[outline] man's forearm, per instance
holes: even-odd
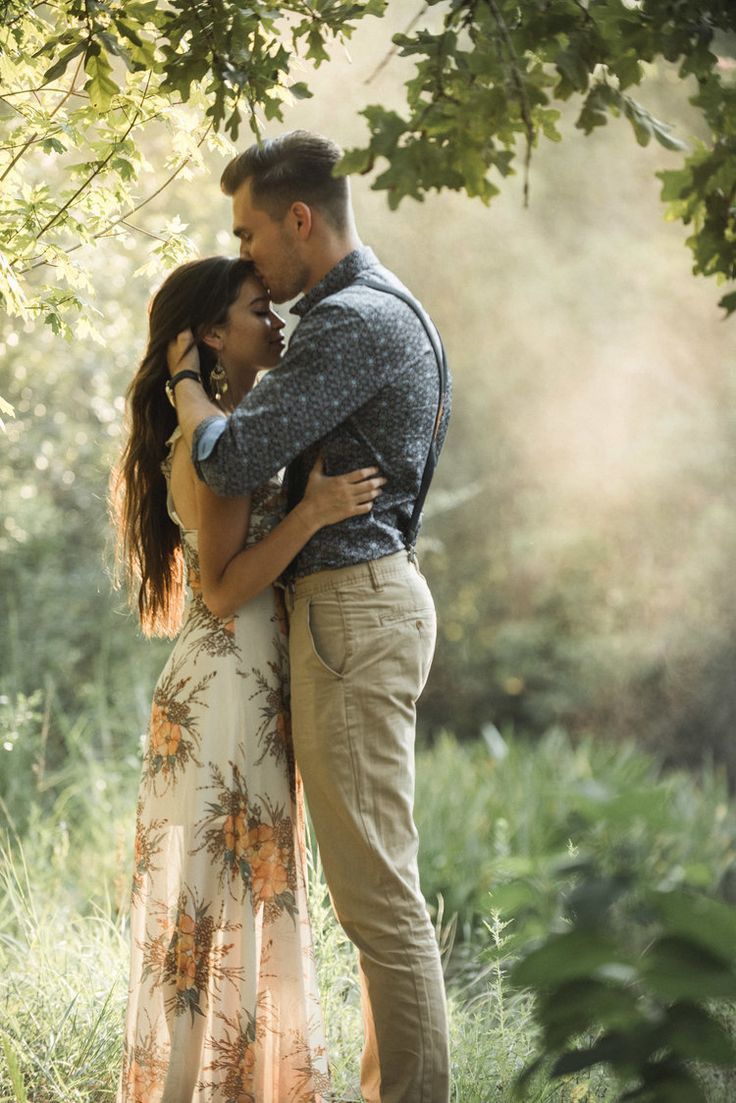
[[[206,419],[213,416],[222,416],[222,412],[207,396],[202,386],[194,380],[188,379],[183,379],[176,385],[176,409],[178,421],[188,449],[191,453],[193,437],[196,428]]]

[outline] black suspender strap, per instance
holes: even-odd
[[[389,284],[360,274],[354,282],[367,286],[375,290],[391,294],[405,302],[413,311],[423,326],[436,357],[439,377],[439,392],[438,407],[431,440],[418,494],[408,526],[404,535],[406,549],[413,554],[415,546],[423,508],[438,459],[437,442],[445,406],[449,374],[445,350],[438,332],[422,307],[414,298],[405,292]]]

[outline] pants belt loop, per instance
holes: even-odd
[[[368,567],[371,578],[371,581],[374,591],[379,592],[383,590],[383,584],[379,577],[379,574],[376,566],[375,561],[368,561]]]

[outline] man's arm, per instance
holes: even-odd
[[[192,457],[199,476],[216,492],[229,497],[250,493],[312,444],[322,438],[378,392],[390,378],[386,360],[375,351],[372,336],[360,314],[351,307],[334,301],[319,304],[300,322],[283,362],[249,393],[227,419],[207,400],[196,381],[183,380],[176,388],[177,411],[183,419],[182,430],[192,434]]]

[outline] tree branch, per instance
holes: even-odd
[[[143,107],[153,73],[149,72],[140,102],[130,123],[125,131],[112,146],[107,156],[100,161],[94,170],[67,201],[55,213],[36,234],[37,239],[42,237],[62,216],[89,185],[102,171],[112,158],[119,147],[127,138],[135,126]],[[15,264],[19,258],[16,257],[10,264]]]
[[[7,177],[17,163],[29,148],[34,144],[38,137],[38,133],[36,130],[27,140],[22,146],[18,153],[13,157],[3,173],[0,176],[0,183]],[[74,93],[75,89],[75,85],[81,68],[83,59],[81,57],[72,78],[71,83],[69,88],[49,116],[49,120],[53,118],[61,108]]]
[[[45,91],[54,94],[63,93],[67,96],[73,94],[81,98],[88,99],[88,94],[80,91],[72,91],[67,89],[55,87],[51,85],[43,85],[35,88],[21,89],[3,93],[1,98],[5,100],[15,96],[29,95],[31,94]]]
[[[378,75],[390,62],[396,55],[399,49],[395,44],[386,54],[369,76],[362,82],[366,85],[370,84]],[[410,33],[424,14],[426,13],[429,7],[429,3],[425,2],[420,10],[410,22],[402,33],[406,35]]]
[[[495,0],[485,0],[488,7],[497,25],[510,60],[512,78],[518,95],[521,115],[526,129],[526,152],[524,164],[524,206],[528,208],[529,200],[529,185],[530,167],[533,144],[536,136],[529,103],[517,56],[507,26]]]
[[[111,231],[118,225],[122,224],[133,230],[160,241],[166,240],[142,228],[129,224],[128,219],[144,207],[165,190],[189,163],[192,159],[192,155],[188,155],[170,175],[163,184],[144,199],[119,217],[111,221],[94,235],[94,240],[109,236]],[[51,265],[51,262],[43,258],[39,258],[20,271],[18,275],[25,275],[30,271],[45,265]],[[197,149],[202,146],[214,124],[210,122],[197,143]],[[67,254],[77,250],[87,243],[80,242],[66,250]]]

